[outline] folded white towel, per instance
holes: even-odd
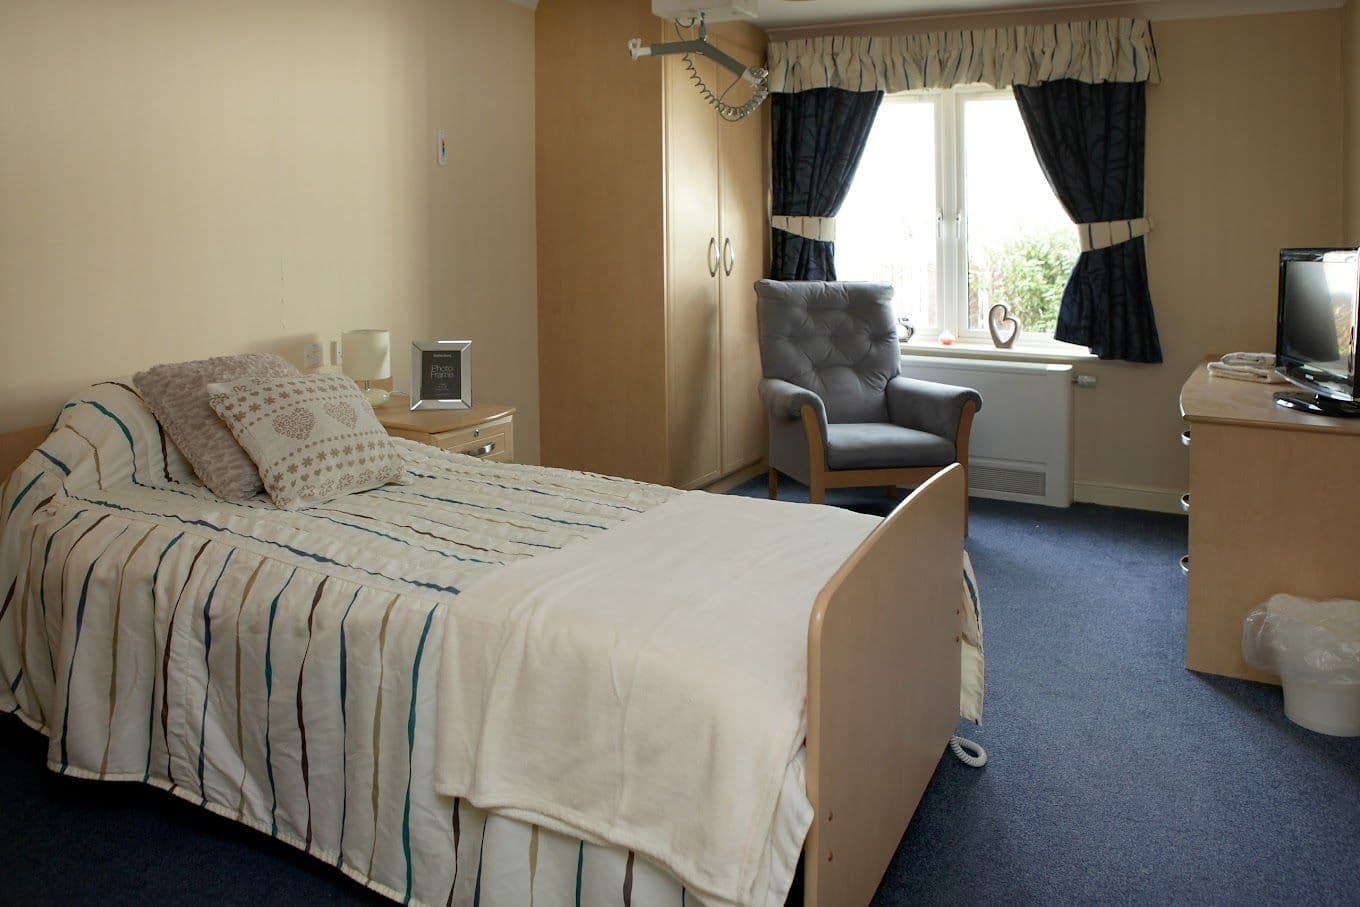
[[[1286,379],[1274,371],[1273,367],[1260,367],[1247,365],[1229,364],[1221,362],[1209,362],[1208,371],[1211,376],[1269,384],[1280,383],[1286,383]]]
[[[1224,364],[1230,365],[1263,368],[1272,368],[1276,365],[1275,355],[1271,353],[1259,352],[1232,352],[1222,356],[1220,361]]]

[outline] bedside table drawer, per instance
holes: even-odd
[[[489,421],[479,426],[455,430],[431,435],[428,442],[444,450],[500,461],[509,461],[513,456],[513,422],[511,417]]]
[[[465,410],[410,411],[402,405],[388,404],[374,409],[377,416],[390,435],[437,447],[441,449],[499,462],[514,462],[513,433],[514,408],[492,404],[479,404]]]

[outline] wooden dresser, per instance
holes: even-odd
[[[1185,665],[1195,671],[1276,683],[1278,679],[1246,665],[1241,656],[1242,621],[1248,612],[1275,593],[1286,592],[1312,598],[1360,598],[1360,420],[1314,416],[1276,406],[1273,393],[1296,388],[1209,377],[1202,363],[1184,384],[1180,399],[1181,414],[1190,424],[1189,559]]]
[[[375,408],[375,413],[390,435],[432,445],[446,450],[500,462],[513,462],[513,423],[516,408],[502,405],[478,404],[464,410],[424,410],[413,412],[409,410],[409,398],[395,395],[388,403]]]

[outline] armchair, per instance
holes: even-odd
[[[956,461],[967,467],[967,449],[972,420],[983,402],[976,390],[902,377],[896,322],[891,307],[893,288],[885,284],[834,282],[786,282],[763,280],[756,282],[758,327],[763,376],[758,389],[769,419],[769,497],[777,498],[779,473],[808,484],[812,503],[823,503],[826,488],[882,485],[892,494],[899,485],[915,486]]]

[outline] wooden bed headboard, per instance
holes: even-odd
[[[51,426],[43,425],[24,428],[0,434],[0,485],[6,480],[14,469],[24,461],[33,450],[43,442],[49,433]]]

